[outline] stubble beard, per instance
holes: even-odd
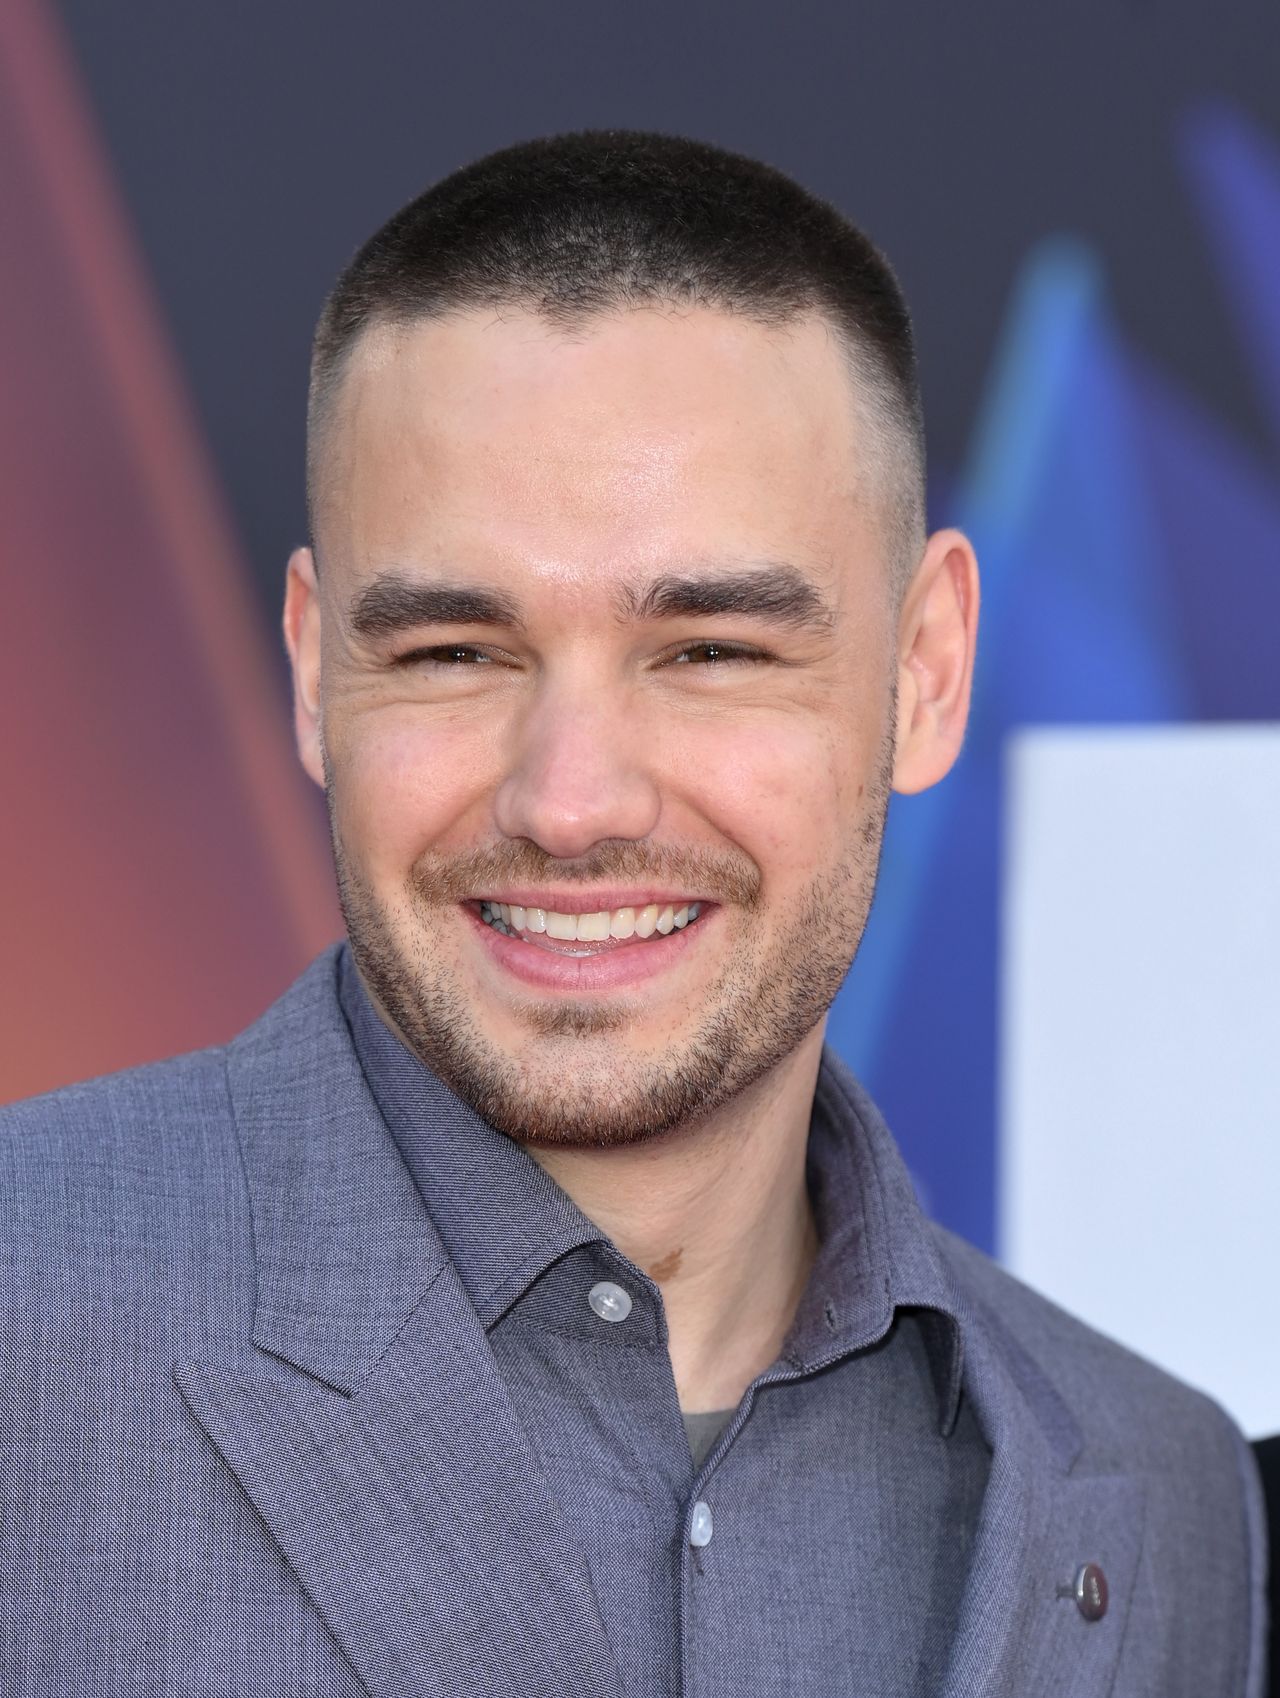
[[[702,1120],[775,1069],[815,1027],[831,1005],[856,955],[873,899],[890,791],[893,746],[887,734],[846,855],[777,913],[772,943],[760,944],[760,873],[746,857],[657,851],[653,846],[610,839],[577,863],[556,862],[527,840],[516,840],[462,857],[421,856],[399,897],[390,903],[377,894],[341,841],[331,779],[327,787],[339,898],[355,960],[367,986],[411,1050],[487,1123],[524,1144],[566,1147],[615,1147],[643,1143]],[[522,1061],[486,1034],[442,950],[432,948],[441,915],[488,885],[549,882],[642,883],[651,876],[670,887],[709,892],[724,903],[718,924],[734,923],[726,964],[706,993],[702,1009],[690,1011],[690,1031],[646,1055],[607,1042],[635,1017],[626,1001],[531,999],[512,1010],[531,1038]]]

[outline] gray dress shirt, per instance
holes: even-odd
[[[540,1464],[587,1563],[626,1698],[915,1698],[937,1691],[947,1664],[991,1456],[961,1386],[962,1330],[953,1304],[923,1247],[921,1218],[886,1199],[858,1142],[816,1098],[807,1175],[821,1242],[812,1276],[778,1360],[754,1380],[696,1466],[674,1388],[659,1287],[618,1252],[520,1146],[472,1118],[439,1112],[448,1090],[393,1035],[370,1004],[347,953],[341,976],[341,1002],[368,1082],[476,1310]]]

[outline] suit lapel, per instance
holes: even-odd
[[[514,1691],[568,1698],[613,1698],[616,1678],[589,1576],[533,1455],[478,1321],[362,1077],[337,1003],[330,953],[231,1051],[229,1079],[253,1208],[258,1284],[253,1340],[216,1359],[183,1363],[174,1374],[194,1414],[227,1461],[373,1698],[463,1693],[469,1698],[509,1698]]]
[[[417,1698],[422,1692],[471,1698],[510,1698],[513,1693],[602,1698],[614,1691],[609,1651],[583,1560],[569,1538],[467,1301],[451,1271],[437,1280],[401,1335],[353,1395],[250,1361],[186,1365],[177,1376],[188,1403],[235,1473],[364,1685],[375,1698]]]
[[[1074,1698],[1106,1698],[1116,1675],[1142,1546],[1145,1492],[1140,1478],[1090,1474],[1082,1466],[1083,1438],[1074,1416],[1047,1377],[994,1312],[979,1301],[967,1271],[968,1255],[946,1251],[946,1236],[920,1222],[918,1230],[901,1231],[894,1249],[894,1291],[897,1300],[956,1315],[963,1343],[963,1387],[993,1455],[942,1698],[1026,1698],[1030,1695],[1068,1693]],[[876,1189],[900,1222],[919,1208],[902,1158],[873,1104],[838,1061],[826,1059],[818,1100],[834,1116],[852,1116],[875,1169]],[[1078,1571],[1090,1562],[1104,1569],[1109,1589],[1108,1610],[1098,1621],[1085,1620],[1069,1591]]]
[[[1073,1698],[1106,1698],[1115,1680],[1142,1544],[1145,1488],[1132,1476],[1072,1474],[1083,1443],[1072,1417],[1047,1381],[989,1314],[966,1315],[966,1386],[994,1455],[946,1685],[944,1698],[1025,1698],[1028,1693],[1069,1692]],[[1087,1621],[1071,1592],[1078,1570],[1091,1562],[1104,1570],[1109,1592],[1106,1614]]]

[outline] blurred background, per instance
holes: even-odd
[[[894,260],[915,312],[929,431],[933,520],[968,527],[985,570],[986,602],[974,726],[958,772],[936,793],[894,803],[873,922],[832,1021],[832,1038],[882,1102],[933,1214],[1069,1305],[1222,1398],[1252,1432],[1280,1427],[1280,1373],[1268,1349],[1280,1287],[1280,389],[1280,11],[1271,0],[1077,0],[1071,7],[826,0],[462,5],[6,0],[0,12],[0,1100],[224,1038],[257,1014],[337,930],[322,807],[294,769],[278,619],[284,560],[303,535],[303,411],[310,330],[333,275],[375,225],[434,178],[499,144],[563,128],[630,125],[688,133],[768,159],[853,215]]]

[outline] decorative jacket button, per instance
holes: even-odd
[[[1108,1584],[1104,1571],[1098,1564],[1090,1562],[1081,1566],[1074,1577],[1073,1594],[1078,1610],[1087,1622],[1097,1622],[1107,1613],[1109,1598]]]

